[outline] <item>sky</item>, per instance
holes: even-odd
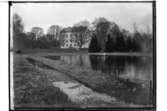
[[[11,10],[11,14],[16,13],[21,17],[24,24],[24,28],[26,32],[30,31],[32,27],[33,27],[37,26],[43,28],[45,33],[46,33],[50,25],[59,25],[63,27],[67,27],[77,23],[84,20],[88,20],[90,23],[94,21],[95,18],[104,17],[108,20],[112,22],[114,22],[120,26],[120,27],[130,31],[131,32],[133,32],[134,26],[133,24],[136,23],[138,30],[145,31],[151,31],[152,29],[152,4],[150,3],[13,3],[12,6]]]

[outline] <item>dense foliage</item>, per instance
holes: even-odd
[[[152,52],[153,45],[152,36],[151,34],[137,31],[137,30],[133,33],[131,33],[127,31],[124,29],[120,29],[120,27],[115,23],[110,22],[103,18],[98,18],[101,20],[96,20],[96,22],[95,29],[96,27],[95,33],[92,37],[88,52]],[[98,49],[100,50],[97,50]]]
[[[54,39],[54,35],[50,35],[48,34],[44,35],[43,30],[42,28],[38,27],[33,27],[31,31],[31,32],[26,33],[24,30],[24,28],[21,17],[19,15],[15,14],[14,13],[13,20],[13,48],[17,50],[29,49],[34,48],[38,48],[47,49],[55,47],[59,47],[60,45],[59,41],[56,39]]]
[[[101,49],[99,43],[98,45],[98,41],[97,38],[95,34],[93,34],[92,39],[90,43],[88,51],[91,52],[99,52]]]

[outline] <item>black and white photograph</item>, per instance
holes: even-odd
[[[25,2],[18,2],[9,2],[10,7],[9,14],[9,25],[10,35],[9,39],[10,59],[10,70],[9,79],[10,83],[9,92],[10,110],[20,110],[25,109],[29,110],[38,109],[44,110],[51,109],[55,110],[60,109],[110,109],[114,111],[126,109],[126,111],[156,111],[156,66],[155,62],[156,55],[155,16],[155,1],[113,1],[98,1],[94,2],[92,1],[87,2],[81,1],[76,2],[72,1],[59,1],[55,2],[51,1]]]

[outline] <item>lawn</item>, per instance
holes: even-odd
[[[27,61],[23,56],[19,55],[14,55],[14,74],[13,72],[14,80],[14,107],[17,108],[32,108],[49,107],[53,107],[51,108],[58,107],[74,107],[75,105],[74,103],[70,101],[67,95],[60,91],[60,89],[53,86],[53,85],[47,78],[45,73],[41,72],[38,70]]]

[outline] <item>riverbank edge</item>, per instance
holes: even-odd
[[[74,49],[28,49],[20,50],[19,53],[22,54],[46,54],[46,53],[51,55],[55,54],[53,55],[59,55],[63,54],[70,55],[81,54],[96,55],[106,55],[121,56],[153,56],[153,53],[151,52],[148,53],[144,52],[88,52],[88,49],[85,48],[83,49],[78,50]],[[12,52],[17,53],[17,51],[13,50],[9,50]]]

